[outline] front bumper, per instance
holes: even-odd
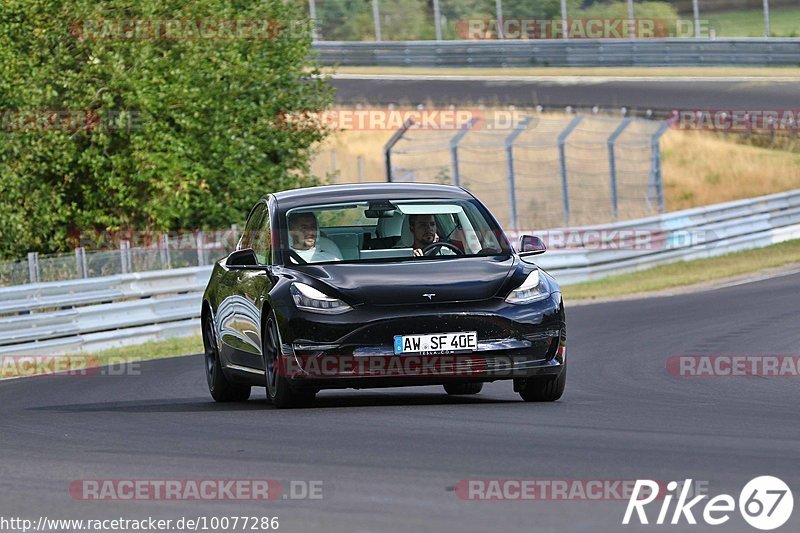
[[[335,316],[313,315],[296,312],[286,318],[281,364],[281,372],[296,385],[304,384],[320,388],[361,388],[408,385],[432,385],[454,381],[488,381],[560,374],[565,364],[566,340],[563,305],[559,293],[554,293],[549,299],[522,306],[508,304],[499,298],[477,303],[463,303],[407,307],[357,308],[348,313]],[[470,353],[426,355],[421,354],[393,355],[393,335],[478,331],[478,350]]]

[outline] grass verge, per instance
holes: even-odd
[[[5,378],[38,375],[60,371],[75,375],[93,375],[92,371],[84,369],[112,365],[119,368],[126,363],[184,355],[203,353],[202,337],[199,335],[188,337],[182,337],[165,340],[115,348],[89,354],[54,356],[50,359],[46,356],[22,356],[0,357],[0,378]]]
[[[643,271],[609,277],[601,280],[580,283],[563,287],[564,297],[567,301],[604,298],[659,291],[753,273],[763,270],[800,262],[800,238],[762,248],[738,252],[717,257],[676,263],[659,266]]]

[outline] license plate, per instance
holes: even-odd
[[[412,354],[439,354],[468,353],[477,350],[478,341],[477,332],[472,332],[442,333],[436,334],[414,335],[398,335],[394,337],[394,353],[397,355]]]

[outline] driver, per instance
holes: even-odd
[[[423,256],[425,247],[430,245],[435,242],[439,241],[439,237],[437,233],[437,225],[433,215],[427,215],[422,214],[418,215],[410,215],[409,218],[410,229],[414,239],[413,246],[413,252],[414,256]],[[454,255],[453,251],[445,247],[440,247],[437,253],[441,255]]]
[[[288,216],[288,221],[290,244],[290,248],[305,261],[309,263],[331,261],[342,261],[342,255],[337,245],[331,239],[320,236],[316,215],[312,212],[291,212]]]

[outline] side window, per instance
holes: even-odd
[[[271,253],[272,243],[270,227],[270,219],[268,210],[266,206],[262,206],[263,212],[258,224],[253,235],[254,242],[252,247],[255,251],[259,264],[271,264]]]
[[[257,229],[261,224],[263,218],[266,212],[266,208],[263,204],[259,204],[251,213],[246,223],[244,231],[239,241],[237,248],[239,250],[251,248],[255,249],[255,243],[257,235]]]

